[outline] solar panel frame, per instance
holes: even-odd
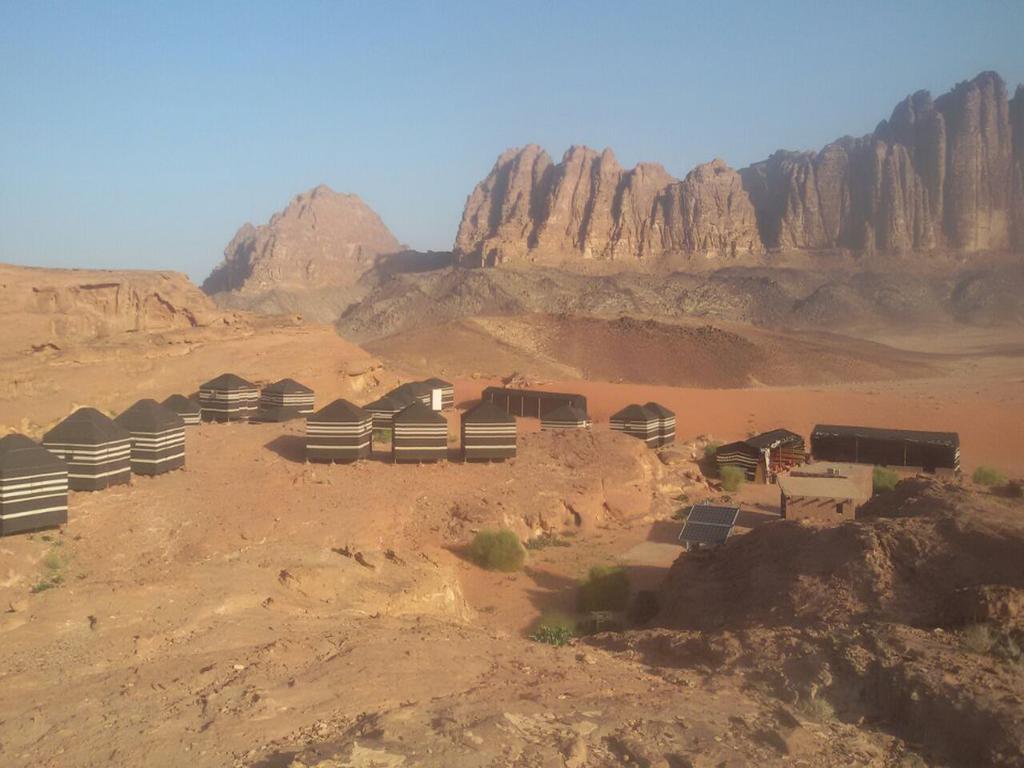
[[[731,527],[711,524],[686,522],[680,534],[680,540],[690,543],[703,544],[722,544],[727,540],[731,531]]]
[[[695,544],[723,544],[731,534],[739,513],[740,507],[708,505],[692,505],[679,536],[679,541]]]
[[[692,505],[686,522],[700,523],[733,527],[738,517],[739,507],[712,505]]]

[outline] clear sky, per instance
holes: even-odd
[[[869,133],[904,95],[924,87],[937,94],[985,69],[997,69],[1012,88],[1024,80],[1024,2],[698,2],[227,2],[45,2],[41,0],[0,0],[0,261],[54,266],[173,268],[202,280],[243,221],[263,222],[297,193],[321,183],[364,197],[401,241],[420,249],[450,249],[466,197],[505,147],[541,143],[556,159],[573,143],[612,147],[624,165],[657,160],[678,176],[716,155],[738,168],[780,149],[815,149],[840,135]]]

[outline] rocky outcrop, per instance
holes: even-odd
[[[225,250],[224,259],[203,283],[202,288],[208,294],[230,291],[254,294],[272,290],[304,289],[350,285],[372,267],[377,256],[401,251],[402,247],[375,212],[356,195],[337,193],[322,185],[294,198],[285,210],[274,215],[266,225],[257,226],[247,223],[240,228]]]
[[[995,72],[986,72],[935,100],[924,90],[905,98],[872,134],[859,138],[843,137],[817,152],[780,152],[737,173],[720,160],[697,167],[681,183],[655,164],[623,170],[611,152],[573,146],[557,165],[536,145],[503,153],[491,173],[471,194],[455,243],[456,254],[467,265],[491,265],[512,259],[557,257],[644,262],[677,255],[727,259],[766,250],[834,250],[893,253],[942,249],[964,252],[1024,249],[1024,90],[1008,100],[1006,85]]]

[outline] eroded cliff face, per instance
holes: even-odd
[[[488,266],[522,258],[566,257],[643,262],[676,255],[729,258],[760,253],[768,249],[799,250],[842,249],[866,253],[947,250],[966,252],[1024,249],[1024,89],[1009,100],[1005,84],[996,73],[986,72],[935,100],[924,90],[905,98],[872,134],[859,138],[843,137],[817,152],[780,152],[737,173],[719,159],[698,167],[679,182],[658,165],[644,164],[625,171],[608,148],[600,153],[586,147],[571,147],[557,165],[537,145],[505,152],[469,198],[454,247],[462,263]]]
[[[274,289],[302,289],[351,285],[372,266],[377,255],[398,252],[403,248],[375,212],[356,195],[338,193],[322,185],[294,198],[285,210],[274,215],[267,224],[255,227],[247,222],[240,228],[224,252],[224,261],[216,267],[201,287],[208,294],[230,291],[257,293]]]

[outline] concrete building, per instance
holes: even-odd
[[[857,510],[872,497],[872,467],[864,465],[820,462],[797,468],[778,476],[778,483],[781,493],[781,516],[785,519],[833,523],[855,519]]]

